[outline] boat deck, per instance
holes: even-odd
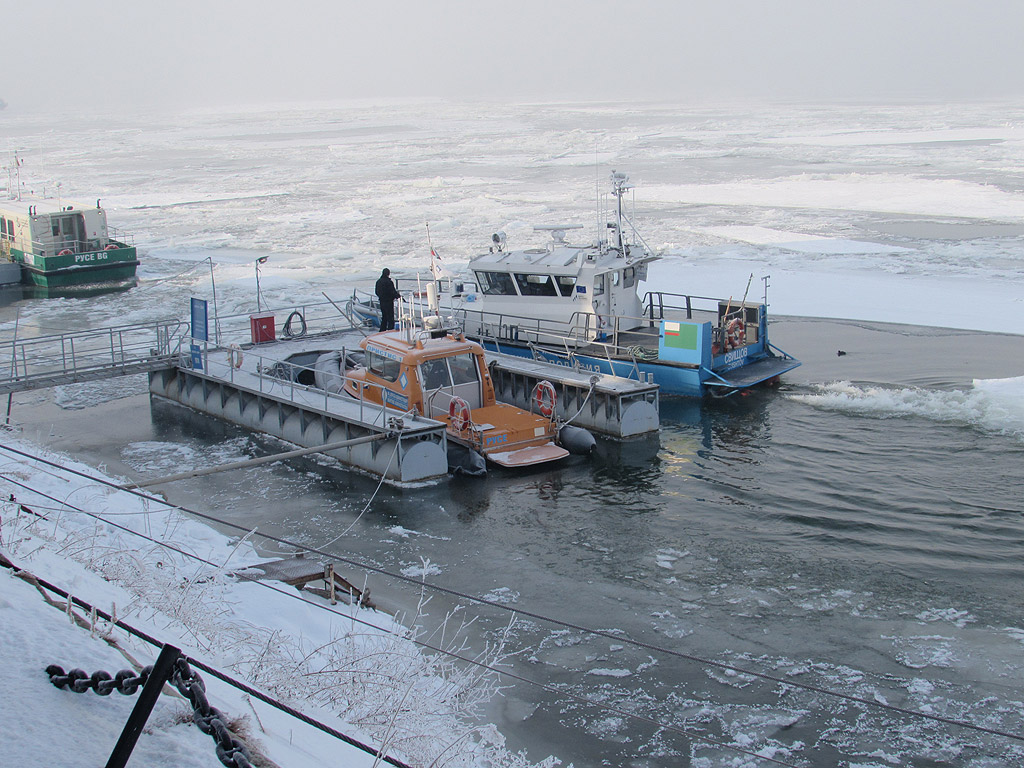
[[[641,353],[651,352],[656,354],[658,350],[659,338],[659,326],[650,327],[618,332],[617,345],[613,345],[610,335],[605,342],[598,341],[581,345],[575,351],[581,354],[603,357],[610,354],[613,358],[632,359],[631,351],[639,347]]]
[[[557,393],[556,411],[559,417],[576,425],[618,440],[629,440],[658,432],[660,417],[660,387],[654,383],[605,374],[600,374],[563,365],[541,362],[521,357],[487,351],[487,357],[497,398],[526,409],[533,408],[534,387],[542,380],[550,381]]]

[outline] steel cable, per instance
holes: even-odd
[[[424,649],[441,654],[462,662],[575,701],[579,703],[646,723],[662,730],[677,733],[686,737],[722,748],[766,760],[772,763],[793,768],[797,766],[773,758],[767,757],[709,736],[677,726],[663,723],[652,718],[597,701],[564,689],[521,676],[414,638],[403,638]],[[69,504],[64,506],[167,549],[218,569],[217,564],[168,544],[139,533],[92,513]],[[305,603],[343,616],[347,620],[384,633],[393,634],[390,630],[354,616],[340,613],[329,606],[315,603]],[[279,706],[276,702],[230,678],[223,677],[214,670],[190,659],[194,665],[267,702]],[[123,629],[158,647],[162,645],[159,641],[132,627],[122,620],[111,622]],[[264,581],[255,581],[256,584],[292,599],[302,599],[298,593],[291,589],[286,590]],[[110,615],[93,607],[76,597],[69,597],[73,602],[86,610],[93,611],[106,621],[112,621]],[[67,599],[69,594],[43,580],[33,576],[39,584]],[[60,501],[10,478],[4,477],[7,481],[55,501]]]
[[[620,643],[727,671],[746,675],[789,687],[808,691],[884,710],[1024,742],[1024,736],[938,715],[916,711],[871,699],[830,690],[811,684],[790,680],[666,648],[608,631],[592,628],[506,605],[401,574],[390,572],[382,568],[267,534],[257,533],[263,539],[342,562],[353,567],[380,574],[397,580],[510,613],[527,617],[557,626],[608,639]],[[236,524],[168,502],[158,497],[129,489],[124,489],[111,481],[104,480],[7,446],[0,446],[4,450],[56,467],[91,481],[122,490],[137,496],[209,521],[248,533],[248,529]]]

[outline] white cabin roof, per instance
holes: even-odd
[[[10,214],[24,216],[28,215],[29,207],[34,206],[36,215],[46,215],[64,212],[79,212],[87,210],[97,210],[96,205],[84,205],[74,200],[58,200],[54,198],[46,198],[29,195],[23,195],[20,200],[14,200],[6,199],[0,200],[0,210]]]
[[[625,245],[623,251],[606,247],[602,248],[592,245],[577,246],[564,243],[543,248],[507,251],[497,251],[476,256],[469,263],[469,269],[489,271],[541,272],[558,275],[576,275],[584,262],[592,264],[596,267],[612,269],[618,266],[630,266],[659,259],[638,245]]]

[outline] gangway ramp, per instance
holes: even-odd
[[[60,385],[85,382],[159,370],[175,365],[181,353],[181,348],[189,329],[188,322],[174,320],[145,324],[118,326],[108,328],[0,341],[0,394],[8,394]]]

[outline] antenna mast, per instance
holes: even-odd
[[[611,177],[613,188],[613,194],[616,198],[616,220],[615,224],[616,232],[616,246],[619,250],[623,250],[623,238],[622,234],[623,220],[623,214],[622,209],[624,192],[632,187],[628,183],[628,176],[624,173],[613,171]]]

